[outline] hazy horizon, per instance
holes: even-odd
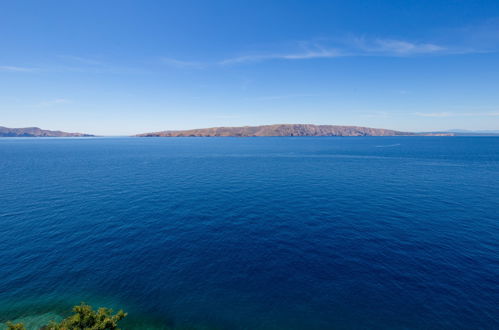
[[[456,130],[499,130],[499,124],[499,2],[489,1],[460,2],[438,1],[427,3],[408,1],[401,7],[391,2],[316,1],[313,6],[304,1],[283,2],[269,1],[236,2],[232,1],[153,1],[145,3],[133,1],[39,2],[3,2],[0,6],[0,37],[2,48],[0,55],[0,126],[16,128],[37,126],[44,129],[112,136],[130,135],[148,132],[224,126],[252,126],[282,123],[311,123],[319,125],[363,126],[413,132]]]
[[[53,129],[42,127],[35,126],[13,127],[7,127],[0,124],[0,127],[4,127],[12,129],[37,128],[44,130],[55,131],[60,131],[70,133],[81,133],[94,135],[96,137],[124,137],[133,136],[146,133],[150,133],[166,131],[175,131],[194,130],[225,127],[237,128],[235,127],[256,126],[288,125],[308,125],[323,126],[321,125],[330,126],[339,126],[364,127],[366,126],[352,125],[346,125],[324,124],[302,123],[271,123],[273,124],[251,125],[229,126],[194,127],[182,129],[166,129],[155,131],[148,131],[140,132],[129,134],[94,134],[90,132],[82,131],[77,131],[71,132],[62,128],[53,128]],[[457,128],[453,129],[447,129],[428,131],[406,131],[395,129],[383,127],[369,127],[367,128],[381,129],[385,129],[403,132],[414,133],[437,132],[445,132],[468,133],[499,133],[499,130],[470,130]]]

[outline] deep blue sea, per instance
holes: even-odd
[[[22,320],[33,329],[52,318],[61,319],[81,300],[96,306],[122,308],[130,314],[121,326],[128,329],[499,329],[499,137],[272,137],[254,138],[0,138],[0,322]]]

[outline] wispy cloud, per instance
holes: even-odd
[[[0,72],[23,72],[27,73],[32,72],[47,74],[61,72],[80,73],[103,74],[121,74],[126,73],[141,74],[148,71],[141,67],[136,63],[132,65],[128,63],[119,66],[115,64],[116,60],[108,62],[86,57],[65,55],[55,55],[52,59],[36,67],[14,66],[0,66]]]
[[[26,67],[12,66],[0,66],[0,71],[9,72],[33,72],[38,70],[35,68]]]
[[[162,57],[161,60],[162,63],[171,66],[179,68],[200,68],[204,66],[204,64],[200,62],[191,61],[187,61],[175,59],[174,58]]]
[[[45,107],[53,106],[57,105],[73,103],[69,100],[64,98],[58,98],[54,99],[40,102],[38,105],[38,106]]]
[[[429,54],[442,53],[450,50],[445,47],[431,43],[421,43],[390,39],[378,39],[370,40],[363,38],[356,38],[352,40],[353,48],[353,54],[364,55],[374,55],[379,54],[389,56],[405,56]]]
[[[274,60],[278,59],[285,60],[303,60],[307,59],[330,58],[342,56],[341,52],[335,49],[329,49],[321,48],[314,50],[308,50],[297,52],[289,53],[259,54],[245,55],[237,57],[231,58],[226,59],[219,62],[219,64],[224,65],[236,64],[240,63],[253,62],[257,62],[269,60]]]
[[[392,39],[373,39],[354,37],[338,39],[333,40],[329,39],[324,39],[318,42],[317,41],[301,42],[297,43],[297,49],[286,52],[269,52],[255,53],[228,58],[217,63],[221,65],[228,65],[267,61],[268,60],[302,60],[313,59],[346,57],[367,56],[379,56],[402,57],[417,56],[435,54],[443,54],[458,53],[456,51],[443,46],[432,43],[423,43]]]
[[[424,117],[433,117],[433,118],[437,117],[441,118],[446,117],[475,117],[479,116],[480,117],[494,117],[499,116],[499,111],[497,112],[480,112],[476,113],[470,112],[463,113],[459,112],[442,112],[426,113],[422,113],[420,112],[414,113],[414,115]]]
[[[285,45],[281,44],[280,50],[274,45],[269,45],[268,49],[255,50],[251,52],[230,57],[214,62],[196,62],[180,60],[169,58],[163,58],[163,62],[170,65],[183,68],[193,67],[224,66],[255,63],[276,60],[290,61],[299,60],[330,59],[342,57],[378,56],[389,57],[408,57],[458,55],[499,51],[499,18],[488,21],[481,25],[437,32],[432,40],[408,40],[388,37],[376,38],[366,36],[348,35],[342,37],[314,39],[289,43]]]
[[[269,45],[269,48],[229,57],[215,62],[196,62],[186,61],[169,58],[163,58],[163,62],[178,67],[224,66],[255,63],[276,60],[290,61],[301,60],[328,59],[343,57],[351,57],[372,56],[395,57],[440,56],[490,52],[491,43],[498,49],[499,34],[492,27],[499,26],[495,21],[480,30],[480,35],[484,35],[483,39],[489,40],[489,47],[473,47],[450,37],[446,38],[439,37],[437,41],[406,40],[394,38],[375,38],[363,36],[348,36],[333,38],[323,38],[304,41],[299,41],[284,45],[277,49],[275,45]],[[467,30],[460,31],[461,34],[472,33]],[[482,30],[488,31],[485,34]]]

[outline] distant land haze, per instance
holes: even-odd
[[[94,136],[90,134],[78,133],[71,133],[60,131],[45,130],[37,127],[15,128],[9,128],[0,126],[0,137],[89,137]]]
[[[499,131],[490,130],[486,131],[454,130],[426,132],[409,132],[386,129],[355,126],[323,125],[303,124],[275,124],[273,125],[231,127],[218,127],[184,130],[169,130],[133,135],[136,137],[257,137],[274,136],[278,137],[295,136],[297,137],[302,136],[499,136]],[[84,133],[74,133],[56,130],[47,130],[36,127],[14,128],[9,128],[0,126],[0,137],[94,137],[95,135]]]
[[[428,135],[438,135],[451,136],[455,134],[447,132],[437,133],[417,133],[375,128],[352,126],[321,125],[305,124],[276,124],[274,125],[253,126],[233,127],[219,127],[185,130],[170,130],[150,133],[138,134],[139,137],[242,137],[287,136],[405,136]]]
[[[494,136],[499,135],[499,130],[475,130],[457,129],[451,129],[444,132],[451,132],[457,134],[455,135],[466,136],[470,135],[473,136],[479,135],[490,136]]]

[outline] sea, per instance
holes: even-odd
[[[71,307],[82,302],[129,312],[120,325],[125,329],[499,329],[499,137],[420,137],[413,137],[102,138],[0,138],[0,324],[7,321],[24,322],[29,329],[37,329],[51,320],[60,320],[70,314]]]

